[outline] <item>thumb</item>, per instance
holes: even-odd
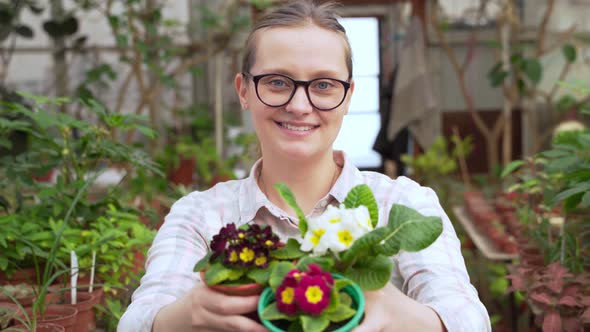
[[[381,320],[373,314],[370,313],[370,311],[365,311],[363,320],[361,322],[352,332],[378,332],[382,331]]]

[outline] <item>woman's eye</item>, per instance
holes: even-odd
[[[276,79],[269,82],[270,84],[271,85],[275,87],[282,87],[286,86],[286,82],[285,82],[282,80]]]
[[[332,88],[334,85],[327,81],[319,81],[314,84],[314,88],[321,90],[324,90]]]

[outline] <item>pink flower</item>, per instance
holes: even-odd
[[[282,283],[277,289],[275,296],[276,301],[278,310],[288,315],[295,315],[297,312],[297,304],[295,300],[295,288],[298,284],[294,278],[285,278]]]
[[[330,304],[330,294],[331,290],[329,285],[323,276],[304,275],[295,289],[295,299],[300,310],[311,315],[318,315]]]
[[[322,271],[321,267],[315,264],[310,264],[308,267],[308,271],[306,274],[310,276],[318,276],[324,279],[325,282],[330,286],[334,285],[334,280],[331,274],[327,272]]]

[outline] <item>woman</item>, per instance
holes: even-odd
[[[406,178],[392,180],[381,174],[357,170],[341,151],[333,151],[333,145],[349,106],[354,87],[350,46],[343,28],[337,21],[331,4],[317,5],[307,1],[294,1],[263,17],[254,28],[247,42],[242,71],[235,78],[235,85],[242,108],[250,113],[261,145],[262,157],[253,167],[247,179],[222,183],[204,192],[194,192],[174,204],[149,253],[146,274],[119,326],[119,331],[266,331],[262,326],[242,315],[256,310],[258,297],[233,297],[217,293],[204,286],[193,271],[194,264],[206,253],[209,240],[225,224],[233,222],[239,225],[251,222],[270,225],[284,240],[299,233],[294,212],[283,201],[272,185],[281,181],[290,187],[303,210],[311,217],[322,213],[328,204],[339,204],[353,186],[364,182],[371,187],[379,204],[381,225],[387,220],[388,208],[394,203],[405,204],[424,214],[442,216],[444,232],[432,246],[418,253],[403,253],[393,258],[395,266],[391,284],[380,290],[366,293],[366,314],[362,324],[354,331],[490,331],[489,317],[468,278],[456,235],[434,192]]]

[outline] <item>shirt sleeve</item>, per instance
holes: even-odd
[[[149,251],[146,263],[146,272],[139,286],[133,294],[131,303],[120,320],[117,328],[117,332],[150,332],[156,315],[160,309],[186,294],[200,280],[198,274],[193,271],[194,266],[198,260],[206,254],[208,229],[201,216],[202,206],[201,199],[197,198],[202,193],[196,192],[182,198],[173,205],[162,226],[157,234]]]
[[[408,206],[427,216],[441,216],[443,224],[443,232],[435,242],[426,249],[414,253],[402,252],[394,259],[395,267],[402,278],[402,291],[410,297],[421,303],[430,307],[438,314],[449,332],[463,332],[492,331],[488,312],[478,297],[477,291],[470,281],[460,249],[460,242],[448,217],[442,208],[435,193],[432,189],[420,186],[409,178],[397,178],[398,191],[403,193],[397,203]]]

